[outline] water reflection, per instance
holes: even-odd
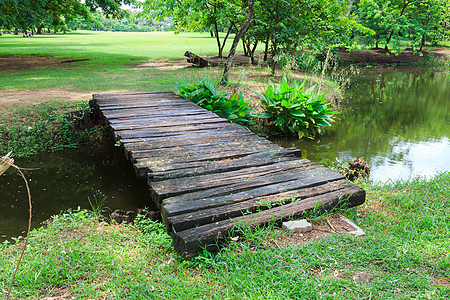
[[[32,196],[33,212],[33,228],[37,227],[52,215],[57,214],[70,208],[74,209],[78,207],[90,209],[89,199],[93,201],[107,197],[106,206],[112,209],[134,210],[139,207],[149,207],[151,203],[147,185],[137,180],[131,165],[123,160],[123,155],[114,151],[113,147],[103,147],[94,150],[89,148],[79,149],[69,149],[53,153],[46,153],[27,158],[16,159],[16,164],[24,169],[24,174],[28,178]],[[23,235],[28,225],[28,204],[26,192],[22,178],[16,175],[14,171],[10,170],[0,177],[0,242],[13,236]]]
[[[372,168],[371,178],[376,181],[386,181],[390,179],[404,179],[416,176],[429,176],[441,170],[450,170],[450,131],[448,114],[450,94],[450,78],[444,72],[407,68],[365,69],[361,74],[355,77],[342,102],[339,118],[325,136],[315,141],[298,141],[294,139],[273,139],[285,146],[296,146],[304,151],[304,156],[314,161],[330,163],[336,160],[347,161],[356,157],[364,157]]]

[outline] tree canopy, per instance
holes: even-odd
[[[51,26],[55,27],[62,26],[68,21],[72,21],[75,17],[80,16],[86,19],[90,19],[90,13],[99,9],[107,16],[115,17],[119,17],[123,15],[124,11],[120,8],[121,4],[132,4],[135,0],[87,0],[83,1],[79,0],[0,0],[0,26],[8,28],[19,28],[23,30],[28,30],[34,28],[39,28],[45,26]]]

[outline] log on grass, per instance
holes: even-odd
[[[195,65],[195,66],[203,68],[209,66],[216,66],[217,64],[209,62],[197,55],[189,51],[186,51],[184,55],[186,57],[188,57],[187,61]]]

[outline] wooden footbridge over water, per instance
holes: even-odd
[[[92,104],[110,127],[123,149],[124,153],[134,166],[138,176],[145,179],[148,183],[152,199],[161,210],[168,233],[173,237],[176,252],[185,257],[195,255],[204,247],[215,247],[217,240],[225,236],[237,225],[259,226],[271,221],[296,217],[313,208],[330,209],[344,203],[351,207],[361,204],[365,201],[365,191],[349,182],[341,175],[301,157],[300,150],[293,148],[283,148],[184,99],[170,91],[154,92],[102,94],[93,95]]]

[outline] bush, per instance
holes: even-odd
[[[230,98],[226,98],[227,94],[215,88],[214,84],[206,77],[198,83],[190,85],[182,75],[184,85],[177,84],[178,89],[180,90],[179,95],[214,113],[223,118],[228,119],[231,123],[236,123],[245,127],[248,125],[254,124],[252,112],[253,110],[247,106],[251,100],[244,101],[242,93],[235,93]]]
[[[256,117],[268,119],[268,124],[275,127],[283,133],[292,133],[298,135],[299,138],[307,137],[312,139],[324,132],[324,127],[331,127],[332,115],[338,113],[328,106],[330,104],[325,102],[326,98],[324,93],[319,93],[313,92],[314,86],[304,92],[304,82],[299,84],[294,80],[290,86],[285,76],[280,84],[270,84],[267,89],[263,94],[256,93],[261,99],[261,103],[265,111]]]

